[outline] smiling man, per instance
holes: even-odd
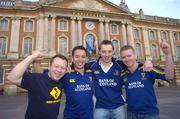
[[[60,80],[64,75],[66,73],[67,67],[68,62],[65,56],[61,55],[55,55],[50,61],[49,68],[48,66],[49,72],[47,73],[26,73],[26,70],[31,63],[36,60],[42,59],[43,55],[43,54],[38,51],[36,51],[31,55],[26,58],[14,67],[10,73],[8,75],[7,80],[8,80],[14,84],[28,90],[28,106],[26,112],[25,119],[57,119],[58,113],[59,115],[60,100],[62,92],[62,83]]]
[[[127,119],[159,119],[159,111],[157,107],[157,100],[155,94],[155,92],[153,86],[155,82],[155,79],[160,79],[164,80],[173,79],[174,75],[174,73],[173,62],[171,53],[170,46],[165,40],[163,43],[162,41],[161,47],[166,59],[165,60],[165,69],[155,66],[153,67],[152,71],[146,72],[148,71],[144,71],[142,66],[140,66],[136,60],[136,56],[133,47],[128,45],[121,48],[120,53],[123,63],[127,66],[127,70],[124,70],[122,74],[123,79],[125,87],[127,98]]]
[[[72,67],[71,72],[67,73],[64,77],[63,80],[64,90],[66,97],[66,103],[64,111],[64,119],[93,119],[93,98],[92,100],[93,94],[93,84],[92,79],[93,81],[93,76],[92,71],[88,68],[85,67],[85,65],[87,58],[87,53],[86,49],[82,46],[77,46],[73,48],[72,53]]]
[[[90,67],[93,72],[94,76],[94,82],[96,102],[94,114],[94,119],[125,119],[125,101],[122,95],[122,89],[121,91],[122,86],[122,82],[123,83],[120,76],[121,75],[122,65],[113,58],[114,52],[114,47],[111,41],[109,40],[104,40],[100,43],[99,47],[99,51],[100,57],[97,61],[92,64],[90,64]]]

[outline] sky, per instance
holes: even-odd
[[[131,12],[135,13],[139,13],[139,10],[141,7],[145,15],[159,16],[164,17],[168,17],[178,19],[180,19],[180,0],[125,0],[125,2],[128,6],[128,8],[129,8]],[[115,5],[119,5],[121,1],[122,0],[108,0],[111,2],[117,4]]]
[[[139,10],[141,7],[145,15],[150,15],[154,16],[167,17],[171,18],[180,19],[180,0],[124,0],[130,10],[130,12],[135,13],[139,13]],[[119,5],[121,1],[122,0],[107,0],[117,5]],[[37,0],[27,0],[30,1],[39,1]]]

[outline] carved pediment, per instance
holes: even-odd
[[[116,5],[106,0],[60,0],[56,2],[57,3],[53,2],[48,4],[52,6],[51,7],[53,6],[66,8],[75,9],[86,10],[95,11],[110,12],[124,13],[128,13],[128,12],[119,6]]]

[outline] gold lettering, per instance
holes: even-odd
[[[52,104],[61,102],[60,101],[60,99],[56,100],[51,100],[45,102],[48,104]]]

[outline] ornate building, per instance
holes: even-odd
[[[34,50],[39,50],[44,53],[47,59],[57,53],[61,53],[70,58],[71,50],[75,45],[82,45],[86,47],[91,56],[97,56],[99,42],[105,39],[111,40],[115,47],[115,53],[118,58],[120,47],[127,44],[134,46],[138,59],[142,61],[148,59],[152,59],[154,63],[160,65],[164,64],[164,56],[160,48],[160,42],[163,40],[167,40],[171,47],[175,66],[176,76],[173,83],[176,84],[180,84],[180,19],[175,19],[145,15],[142,9],[139,10],[139,14],[131,13],[123,0],[121,1],[120,5],[116,5],[106,0],[40,0],[37,2],[27,2],[20,0],[0,0],[0,88],[4,88],[8,90],[14,86],[8,84],[5,78],[8,73],[12,68],[15,65]],[[47,60],[45,60],[40,64],[45,67],[47,66]]]

